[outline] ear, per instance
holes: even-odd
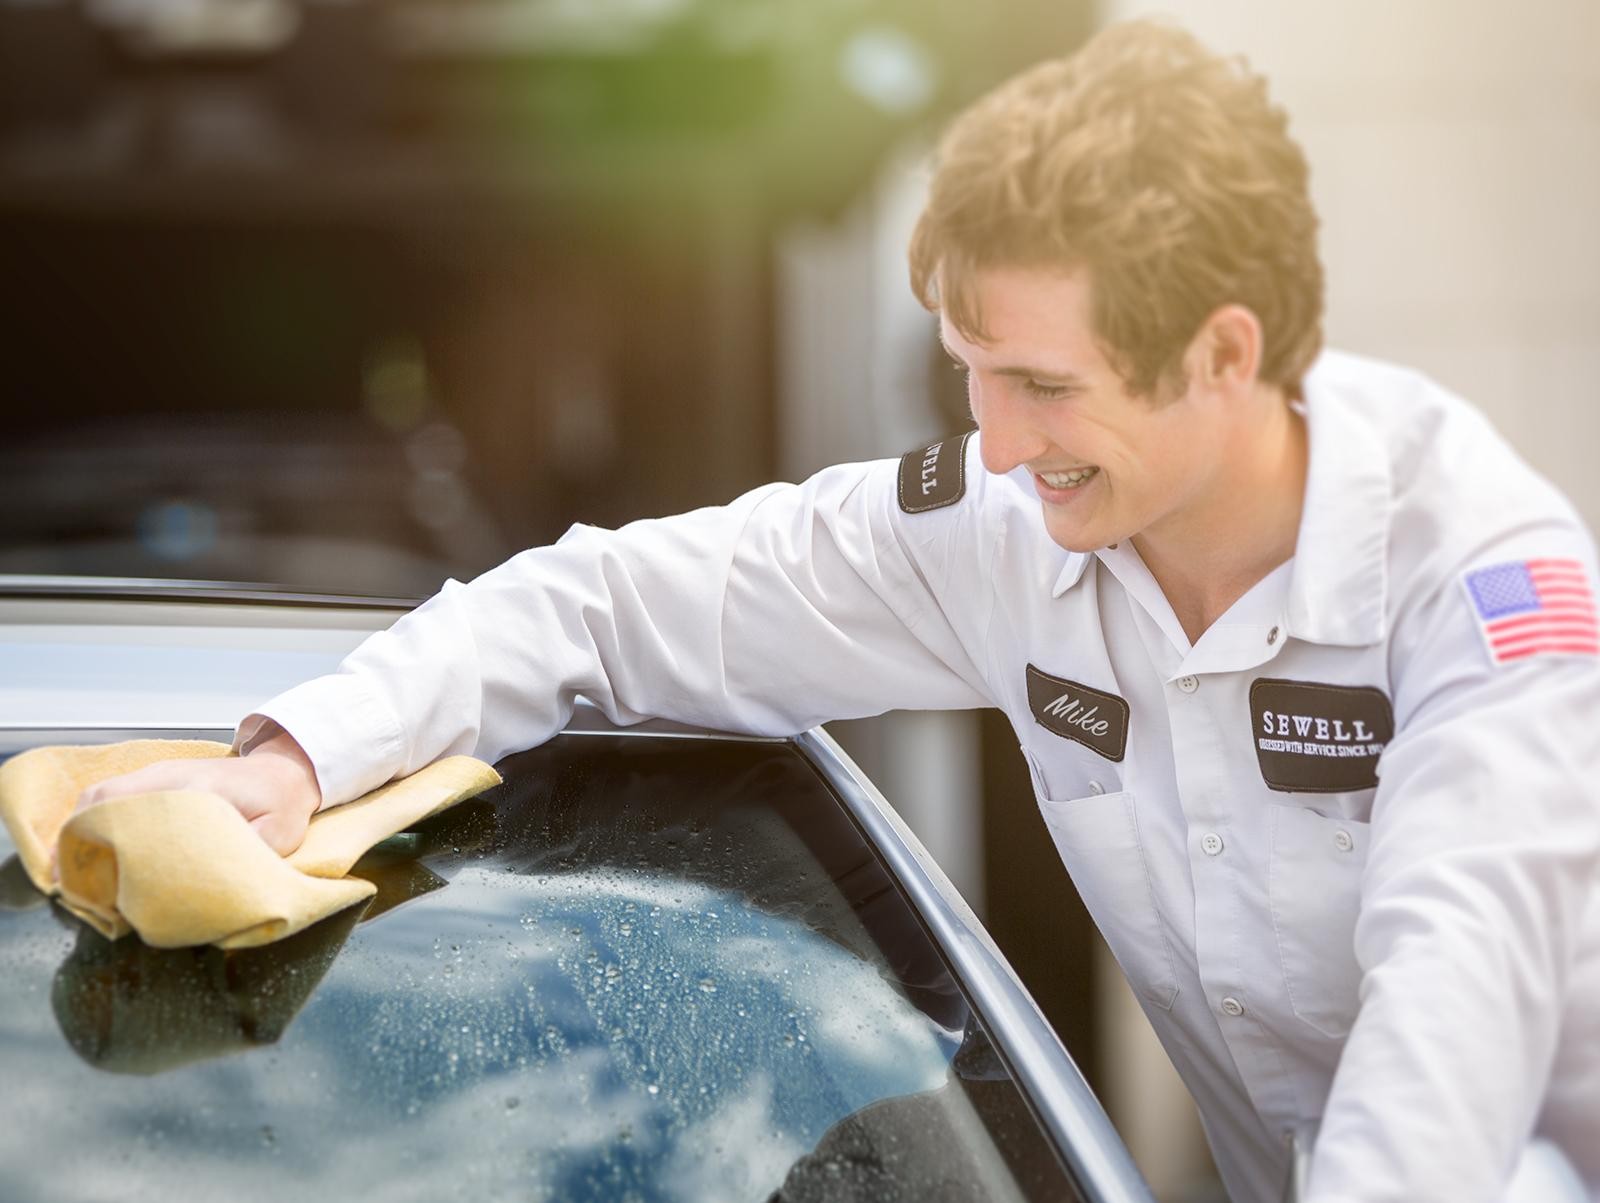
[[[1186,358],[1192,383],[1208,391],[1232,394],[1251,391],[1256,384],[1260,370],[1263,341],[1261,325],[1253,311],[1242,305],[1229,303],[1214,310],[1201,325],[1190,345]]]

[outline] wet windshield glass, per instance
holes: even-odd
[[[339,1197],[706,1200],[1075,1198],[988,1038],[893,882],[816,774],[789,745],[570,735],[503,763],[506,785],[377,848],[356,869],[380,887],[373,901],[276,945],[247,952],[150,949],[130,938],[111,945],[35,895],[12,860],[0,870],[0,1197],[10,1200],[168,1199],[197,1192],[233,1199],[281,1198],[296,1183]]]

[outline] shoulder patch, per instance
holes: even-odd
[[[965,449],[972,432],[968,432],[907,453],[901,457],[898,476],[898,499],[901,509],[908,514],[916,514],[952,505],[961,499],[965,492]]]
[[[1479,630],[1492,663],[1502,664],[1536,656],[1555,655],[1595,656],[1600,653],[1600,629],[1594,597],[1582,562],[1569,558],[1541,558],[1499,563],[1467,572],[1462,579]]]

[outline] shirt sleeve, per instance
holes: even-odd
[[[766,485],[726,505],[608,530],[576,526],[555,545],[523,552],[467,584],[448,582],[439,594],[357,648],[336,671],[277,696],[241,723],[234,745],[247,745],[274,722],[298,740],[315,766],[326,806],[341,803],[447,754],[468,753],[490,760],[542,742],[563,728],[579,695],[620,725],[658,716],[716,729],[771,735],[793,734],[826,719],[861,717],[896,708],[968,708],[988,705],[990,691],[962,633],[991,594],[984,543],[975,533],[978,479],[960,504],[926,514],[907,515],[897,504],[895,460],[830,468],[800,485]]]
[[[1398,734],[1383,754],[1354,948],[1362,972],[1359,1012],[1339,1062],[1312,1163],[1308,1199],[1316,1203],[1445,1200],[1455,1203],[1499,1203],[1539,1114],[1550,1073],[1583,926],[1600,871],[1600,721],[1600,661],[1592,654],[1538,654],[1497,662],[1482,627],[1483,606],[1466,587],[1466,576],[1489,566],[1515,566],[1537,556],[1577,561],[1593,590],[1596,556],[1586,535],[1569,528],[1524,533],[1479,555],[1398,622],[1390,647]]]

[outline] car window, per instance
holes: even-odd
[[[441,418],[398,433],[362,415],[255,412],[120,416],[73,412],[70,421],[51,420],[51,411],[31,417],[0,446],[0,574],[201,580],[367,596],[427,596],[451,574],[470,577],[516,550],[503,536],[473,475],[463,434]]]
[[[204,1193],[239,1200],[281,1198],[294,1183],[337,1197],[706,1200],[1077,1198],[980,1022],[886,870],[811,766],[790,744],[570,734],[503,762],[504,786],[380,845],[356,869],[379,886],[375,900],[268,948],[243,952],[149,949],[133,938],[111,944],[38,898],[11,859],[0,872],[0,1197],[10,1200],[168,1199]]]

